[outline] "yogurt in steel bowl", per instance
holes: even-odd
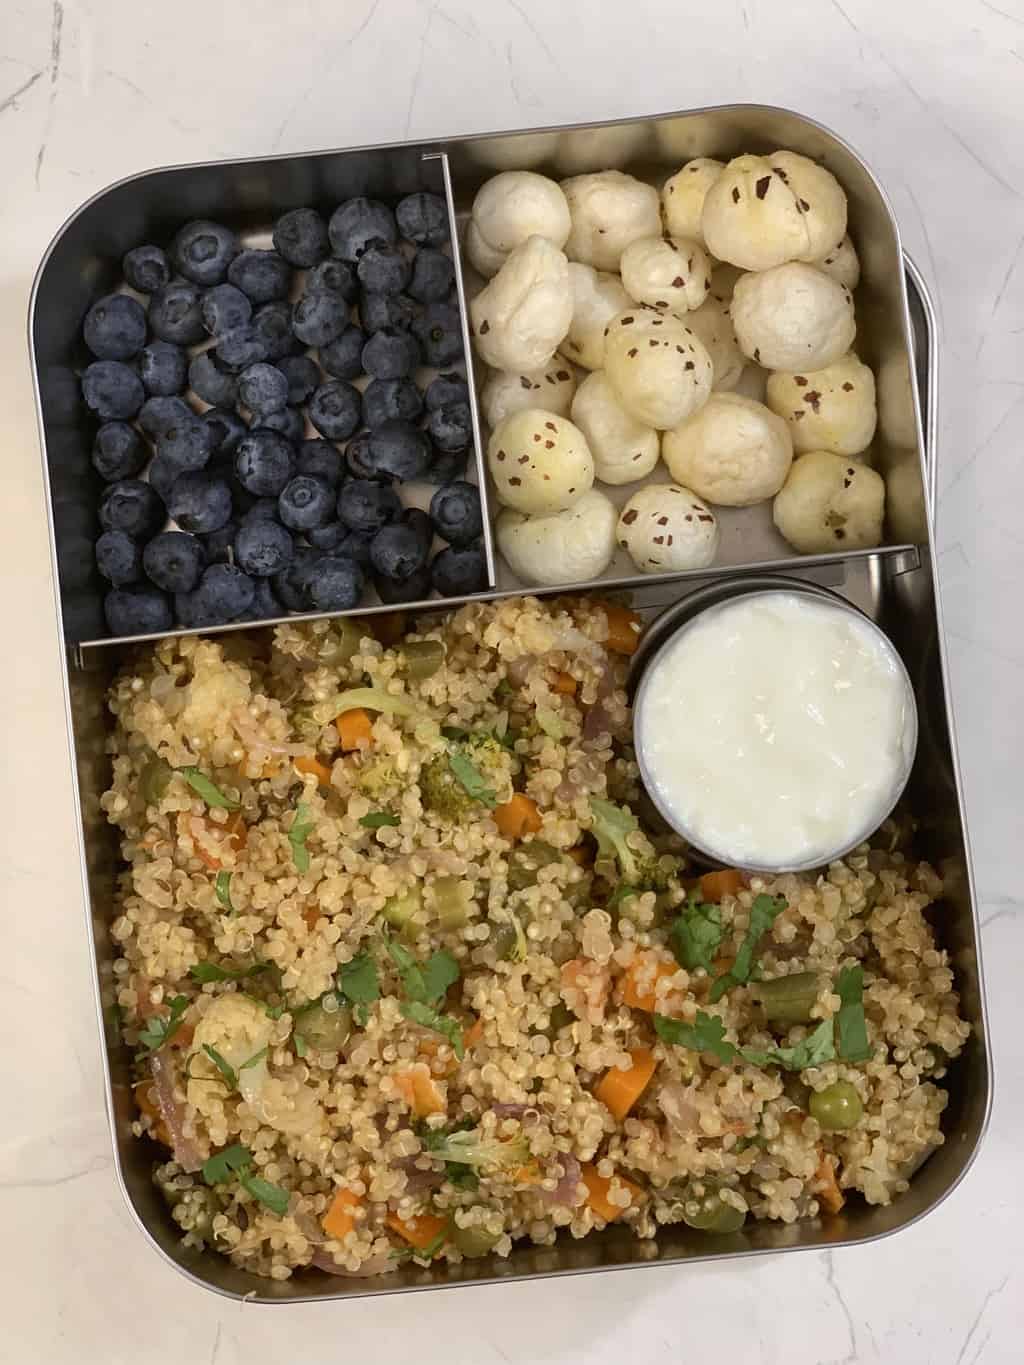
[[[856,608],[793,590],[747,591],[701,611],[668,637],[648,662],[634,703],[634,740],[645,785],[662,815],[694,848],[723,863],[766,872],[806,870],[840,857],[868,837],[892,811],[909,778],[917,742],[917,714],[912,686],[901,659],[886,635]]]

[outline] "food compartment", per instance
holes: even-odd
[[[877,183],[852,151],[811,122],[771,109],[752,108],[467,141],[449,148],[472,327],[489,329],[473,338],[484,444],[504,417],[529,403],[551,415],[528,430],[501,425],[509,449],[489,452],[491,500],[508,554],[494,547],[501,588],[586,581],[626,584],[647,577],[785,565],[928,542],[906,299],[896,225]],[[797,185],[816,200],[806,219],[818,245],[840,227],[837,181],[846,198],[848,230],[823,262],[776,266],[771,289],[757,229],[738,235],[719,225],[714,245],[751,269],[716,261],[701,234],[701,200],[714,181],[737,181],[727,205],[739,213]],[[661,352],[667,330],[679,348],[679,374],[668,364],[627,401],[629,367]],[[794,349],[775,322],[800,294],[829,296],[805,305]],[[746,328],[741,351],[730,316],[736,278],[744,279]],[[775,329],[774,373],[750,359],[753,342]],[[684,390],[711,356],[714,390],[688,401]],[[769,172],[769,182],[732,174],[733,159],[745,155]],[[845,287],[853,288],[857,334],[850,345],[850,317],[840,320]],[[530,369],[567,323],[552,358]],[[797,361],[813,347],[828,367]],[[596,319],[612,324],[603,348]],[[697,494],[692,499],[668,492],[670,483]],[[762,159],[783,148],[777,168]],[[696,338],[677,332],[691,322]],[[800,275],[782,287],[781,274]]]
[[[465,364],[466,342],[444,154],[416,149],[380,150],[272,162],[152,172],[109,190],[84,207],[55,241],[38,277],[32,321],[62,603],[70,643],[314,612],[360,610],[443,595],[458,598],[494,585],[488,519],[475,508],[481,468]]]

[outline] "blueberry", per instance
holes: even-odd
[[[457,451],[438,453],[424,476],[425,481],[436,484],[446,484],[461,478],[465,473],[468,463],[470,451],[468,447]]]
[[[350,264],[358,261],[371,241],[378,239],[391,243],[397,242],[398,232],[393,212],[385,204],[363,197],[357,197],[339,206],[331,217],[328,228],[330,242],[334,254]]]
[[[341,456],[334,445],[324,440],[308,440],[302,442],[298,448],[297,473],[320,478],[335,490],[340,484],[344,474]]]
[[[371,566],[379,576],[399,582],[407,580],[426,566],[428,549],[415,526],[403,521],[384,526],[375,536],[370,549]]]
[[[357,274],[361,286],[366,292],[392,295],[403,292],[409,283],[412,271],[409,260],[398,246],[384,240],[374,239],[368,243],[358,263]]]
[[[287,396],[288,405],[296,405],[304,403],[311,395],[320,382],[320,372],[316,363],[311,357],[303,355],[281,357],[277,363],[279,369],[285,376],[288,385]]]
[[[273,243],[279,254],[291,265],[300,268],[311,268],[325,259],[330,249],[326,225],[320,215],[312,208],[299,208],[287,212],[278,219],[273,228]]]
[[[117,587],[137,582],[142,577],[142,555],[139,545],[132,537],[122,530],[109,530],[100,535],[95,546],[96,566],[101,576]]]
[[[200,470],[205,466],[213,450],[213,429],[194,413],[190,412],[186,417],[169,425],[157,438],[157,454],[183,472]]]
[[[271,348],[266,336],[251,322],[228,333],[218,339],[216,347],[216,357],[227,369],[239,371],[253,364],[267,360]]]
[[[220,562],[225,563],[234,562],[234,542],[239,530],[239,523],[232,518],[217,530],[199,538],[203,548],[206,563]]]
[[[308,415],[313,425],[322,436],[332,440],[346,440],[360,425],[361,402],[359,392],[351,384],[339,379],[331,379],[319,386],[309,400]]]
[[[241,523],[243,527],[255,524],[261,521],[276,521],[278,517],[277,497],[261,497],[255,499],[242,518]]]
[[[221,364],[214,351],[208,350],[195,355],[188,365],[188,385],[202,401],[218,407],[232,408],[237,400],[237,382],[235,376]]]
[[[111,294],[99,299],[88,311],[83,322],[83,337],[90,351],[100,360],[126,360],[138,354],[145,344],[147,327],[145,311],[137,300],[126,294]]]
[[[409,330],[418,315],[417,306],[407,294],[397,294],[363,293],[360,298],[359,311],[363,328],[370,333],[390,327],[402,330]]]
[[[423,600],[429,597],[431,589],[431,579],[429,567],[424,567],[403,580],[396,580],[379,576],[375,577],[375,587],[382,602],[387,605]]]
[[[248,324],[252,317],[252,304],[246,295],[234,285],[225,283],[216,285],[201,296],[200,309],[204,327],[211,336],[217,338]]]
[[[311,546],[322,551],[335,551],[349,537],[356,534],[348,531],[340,521],[332,521],[323,526],[311,528],[304,533]]]
[[[404,238],[415,243],[436,246],[443,244],[449,238],[449,223],[447,206],[443,197],[427,192],[417,192],[404,197],[396,207],[395,214],[399,231]]]
[[[336,547],[336,553],[344,557],[350,558],[365,568],[369,568],[370,560],[369,553],[371,544],[377,532],[371,531],[347,530],[345,534]],[[309,533],[310,542],[314,544],[313,538],[318,532]],[[332,525],[343,525],[340,523],[332,523]]]
[[[428,514],[420,508],[413,507],[406,510],[403,515],[403,522],[413,529],[423,542],[425,552],[429,553],[434,539],[434,528]]]
[[[173,484],[168,505],[169,514],[182,530],[200,534],[207,534],[220,528],[230,519],[232,508],[231,492],[227,482],[203,472],[188,472],[182,474]]]
[[[172,280],[167,286],[151,297],[148,314],[150,331],[159,339],[186,346],[195,344],[203,340],[206,335],[201,313],[200,292],[195,285],[185,280]]]
[[[364,430],[355,435],[348,443],[345,448],[345,461],[347,470],[353,477],[363,479],[373,479],[378,477],[370,463],[370,454],[369,445],[371,432]]]
[[[95,435],[92,450],[92,464],[99,474],[106,482],[132,478],[143,469],[149,456],[148,448],[136,429],[124,421],[113,421],[101,425]]]
[[[430,445],[424,433],[409,421],[401,419],[392,419],[380,424],[371,434],[369,444],[368,465],[379,476],[384,476],[400,481],[409,481],[421,478],[429,466],[431,455]]]
[[[362,369],[373,378],[394,379],[409,375],[416,367],[419,361],[419,347],[414,337],[407,331],[389,327],[373,334],[362,349]]]
[[[431,584],[442,597],[464,596],[485,590],[487,585],[486,564],[483,552],[479,545],[464,547],[448,547],[437,554],[431,565]]]
[[[253,600],[249,608],[236,619],[244,621],[258,621],[278,618],[286,615],[287,610],[275,594],[269,580],[264,578],[256,578]]]
[[[156,586],[168,592],[189,592],[195,587],[206,564],[206,554],[203,546],[195,536],[178,531],[168,531],[158,534],[149,541],[143,552],[143,562],[146,574]]]
[[[292,316],[292,331],[305,345],[321,347],[326,346],[340,336],[349,324],[349,305],[340,294],[326,291],[306,292],[294,306]]]
[[[121,361],[95,361],[86,368],[81,377],[82,393],[87,405],[101,420],[134,418],[145,400],[145,391],[141,381],[135,371]]]
[[[430,505],[430,517],[437,534],[452,545],[464,546],[478,539],[482,532],[483,522],[479,491],[476,486],[464,481],[456,481],[443,486],[434,493]]]
[[[252,318],[252,331],[265,348],[265,359],[275,363],[283,358],[301,354],[301,344],[294,336],[291,325],[292,306],[286,301],[275,301],[263,305],[257,309]]]
[[[335,508],[335,496],[330,484],[311,475],[296,475],[283,489],[278,500],[278,511],[281,522],[286,526],[297,531],[305,531],[325,524],[330,520]]]
[[[402,506],[399,498],[391,486],[363,479],[351,479],[343,485],[339,494],[337,506],[338,517],[350,530],[375,532],[401,515]]]
[[[306,291],[310,293],[327,292],[339,294],[349,303],[355,302],[359,292],[355,271],[351,266],[338,259],[329,259],[324,261],[309,273],[306,282]]]
[[[450,372],[440,374],[429,383],[425,395],[425,405],[429,412],[450,403],[469,403],[469,387],[464,377],[457,373]]]
[[[205,286],[216,285],[225,279],[232,261],[239,251],[239,242],[234,232],[219,224],[202,219],[185,224],[175,236],[171,249],[171,258],[182,275],[194,283]]]
[[[426,420],[425,428],[438,452],[449,452],[461,450],[467,447],[472,440],[472,423],[470,409],[467,403],[456,402],[447,404],[430,412]]]
[[[144,294],[153,294],[166,286],[171,277],[171,269],[165,253],[158,247],[151,245],[142,245],[127,252],[122,261],[122,269],[126,282],[133,288]]]
[[[180,347],[172,343],[157,340],[144,347],[139,357],[138,367],[141,380],[148,396],[171,396],[181,393],[186,386],[188,362],[186,352]]]
[[[254,429],[239,443],[235,459],[236,475],[243,488],[256,496],[277,496],[285,486],[293,472],[295,457],[291,443],[278,433],[263,429]]]
[[[138,414],[138,425],[151,437],[160,435],[176,423],[184,421],[193,414],[193,410],[185,400],[178,396],[155,396],[146,400]]]
[[[267,577],[282,572],[290,562],[294,553],[294,544],[291,534],[277,521],[261,519],[242,526],[239,530],[235,542],[235,552],[238,565],[247,573],[256,577]]]
[[[156,492],[165,505],[169,502],[174,483],[182,475],[183,471],[169,459],[157,456],[152,461],[147,472],[147,477],[150,485]]]
[[[308,593],[310,578],[320,559],[319,554],[303,546],[297,546],[291,562],[281,573],[273,576],[272,582],[274,590],[285,607],[291,611],[310,611],[310,601]]]
[[[255,303],[264,303],[277,299],[287,299],[291,284],[291,266],[274,250],[244,250],[231,262],[227,278]]]
[[[374,379],[367,387],[362,396],[363,422],[373,430],[384,422],[395,419],[415,420],[422,412],[422,398],[415,384],[406,377],[392,380]]]
[[[169,599],[156,589],[141,587],[126,587],[112,589],[104,598],[104,611],[109,629],[114,636],[126,636],[163,633],[172,628],[173,620]]]
[[[294,407],[284,407],[276,412],[259,414],[254,420],[255,425],[278,432],[293,444],[297,444],[303,439],[305,431],[305,419],[302,411]]]
[[[309,578],[307,592],[313,608],[322,611],[333,611],[348,610],[357,606],[361,598],[364,584],[363,571],[355,561],[338,555],[324,555],[316,565]]]
[[[335,378],[350,380],[357,378],[362,374],[362,353],[366,340],[363,331],[354,325],[348,325],[340,335],[326,346],[320,348],[319,355],[320,363],[326,373]]]
[[[461,358],[463,351],[462,337],[458,309],[450,304],[432,303],[425,308],[423,313],[412,325],[412,331],[419,341],[427,364],[440,368],[450,365]]]
[[[443,252],[433,247],[424,247],[416,255],[408,291],[413,298],[423,303],[439,302],[447,298],[454,283],[454,266],[450,257]]]
[[[232,411],[215,407],[202,414],[202,420],[211,427],[214,454],[232,455],[247,430],[245,424],[239,416]]]
[[[98,513],[100,523],[104,530],[120,530],[137,540],[146,540],[162,526],[166,517],[164,504],[157,492],[149,483],[136,479],[129,479],[110,484],[104,489],[99,502]]]
[[[238,377],[238,393],[240,402],[255,415],[278,411],[286,406],[288,393],[288,382],[283,373],[275,367],[264,361],[245,368]]]
[[[198,585],[192,592],[176,594],[175,605],[181,624],[192,629],[230,622],[243,615],[251,607],[255,594],[254,580],[234,565],[227,564],[213,564],[205,570]]]

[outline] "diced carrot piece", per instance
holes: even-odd
[[[515,793],[508,802],[498,805],[493,812],[493,817],[502,835],[508,839],[521,839],[526,833],[538,833],[543,825],[538,807],[534,801],[523,793]]]
[[[150,1132],[155,1139],[168,1148],[172,1148],[172,1141],[154,1093],[152,1079],[147,1079],[133,1085],[134,1099],[140,1113],[152,1121]]]
[[[735,896],[747,885],[745,873],[738,869],[725,869],[705,874],[699,878],[700,895],[705,902],[717,903],[727,896]]]
[[[231,812],[223,824],[214,821],[209,817],[203,817],[208,830],[226,835],[224,842],[236,853],[246,846],[248,832],[242,812],[239,810]],[[221,871],[223,864],[219,857],[198,843],[194,845],[196,854],[212,871]]]
[[[608,624],[608,637],[606,643],[608,649],[613,652],[626,655],[633,655],[638,646],[641,624],[639,616],[629,609],[610,603],[601,603],[602,607],[605,612]]]
[[[321,913],[318,907],[312,906],[303,910],[302,915],[304,921],[308,929],[312,932],[321,917]]]
[[[445,1113],[446,1107],[442,1093],[435,1083],[426,1064],[419,1062],[394,1075],[395,1084],[403,1099],[416,1117],[427,1117],[436,1113]]]
[[[667,996],[663,996],[659,1004],[657,993],[657,985],[660,980],[674,976],[679,969],[676,963],[667,961],[650,952],[638,952],[628,966],[622,978],[621,997],[623,1003],[632,1008],[651,1013],[667,1013],[669,1005],[682,998],[678,992],[672,992]]]
[[[447,1230],[448,1224],[445,1218],[426,1213],[404,1220],[394,1213],[390,1213],[386,1220],[388,1226],[406,1241],[409,1245],[418,1250],[424,1250],[437,1240]]]
[[[407,616],[405,612],[398,611],[373,616],[368,623],[371,627],[374,636],[379,642],[387,647],[395,645],[405,636],[407,629]]]
[[[320,785],[326,787],[330,786],[332,773],[330,768],[315,757],[301,756],[294,759],[294,766],[297,771],[303,774],[315,776]]]
[[[354,708],[339,715],[336,720],[342,750],[347,752],[357,750],[364,745],[368,747],[372,744],[372,730],[373,722],[368,712],[362,708]]]
[[[615,1221],[627,1210],[610,1201],[609,1194],[612,1180],[601,1176],[594,1165],[586,1164],[581,1167],[581,1178],[587,1189],[587,1203],[591,1209],[607,1222]],[[630,1193],[630,1204],[626,1207],[632,1207],[642,1198],[643,1192],[641,1188],[618,1173],[615,1179]]]
[[[538,1162],[532,1161],[526,1164],[516,1168],[511,1172],[514,1183],[524,1185],[535,1185],[541,1183],[543,1175]]]
[[[814,1190],[826,1211],[835,1214],[841,1211],[845,1203],[845,1198],[839,1187],[836,1174],[836,1168],[831,1157],[821,1149],[819,1163],[815,1173]]]
[[[652,1077],[656,1067],[654,1053],[648,1048],[637,1048],[630,1051],[632,1065],[630,1069],[612,1068],[607,1071],[593,1091],[594,1096],[605,1105],[616,1120],[624,1119],[639,1099]]]
[[[575,695],[577,688],[577,681],[571,674],[557,670],[553,676],[551,685],[554,692],[563,695],[571,696]]]
[[[464,1047],[467,1051],[478,1044],[481,1040],[483,1035],[483,1019],[478,1016],[464,1033]]]
[[[341,1240],[356,1227],[356,1214],[362,1203],[361,1197],[348,1189],[338,1189],[335,1193],[332,1203],[323,1217],[322,1224],[325,1234],[332,1239]]]
[[[560,969],[561,992],[568,1007],[582,1017],[578,1004],[585,1010],[592,1007],[602,1011],[607,1001],[610,989],[610,975],[607,970],[588,958],[577,958],[566,962]],[[567,997],[567,993],[581,998],[575,1002]]]

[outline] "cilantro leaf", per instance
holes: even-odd
[[[775,898],[760,893],[752,902],[748,928],[731,969],[713,983],[709,998],[712,1003],[717,1002],[732,986],[749,981],[754,963],[754,954],[762,936],[772,925],[775,919],[788,904],[783,897]]]
[[[810,1035],[791,1047],[775,1047],[764,1051],[741,1047],[740,1052],[744,1059],[753,1065],[761,1067],[777,1065],[785,1070],[798,1071],[822,1064],[835,1058],[832,1020],[824,1020]]]
[[[315,826],[306,802],[299,802],[288,833],[288,839],[291,846],[293,863],[300,873],[308,871],[310,864],[310,856],[305,846],[306,838]]]
[[[453,775],[469,796],[484,805],[493,809],[497,804],[496,792],[488,786],[485,779],[473,763],[464,754],[454,751],[449,754],[449,766]]]
[[[458,1059],[462,1060],[465,1054],[462,1028],[456,1019],[440,1013],[435,1009],[421,1000],[402,1001],[400,1007],[403,1017],[421,1026],[440,1033],[448,1039]]]
[[[235,1070],[218,1051],[208,1044],[203,1044],[203,1049],[223,1077],[225,1081],[232,1090],[237,1088],[237,1074]]]
[[[287,1211],[291,1196],[288,1191],[243,1169],[239,1174],[239,1183],[259,1202],[279,1216],[283,1216]]]
[[[238,969],[225,967],[210,962],[202,962],[196,964],[189,969],[189,975],[194,979],[202,983],[243,980],[257,975],[270,969],[272,964],[265,962],[257,962],[247,967]]]
[[[703,968],[710,974],[713,969],[713,962],[723,937],[721,914],[718,905],[691,899],[668,930],[673,952],[679,964],[688,970],[693,971]]]
[[[459,979],[461,973],[459,965],[455,958],[445,950],[440,950],[433,953],[423,966],[422,975],[426,990],[425,998],[430,1004],[441,1000],[450,986]]]
[[[218,902],[232,915],[236,913],[230,894],[231,872],[222,870],[217,875],[215,883],[215,891]]]
[[[654,1027],[657,1034],[663,1041],[699,1052],[709,1052],[720,1061],[727,1064],[735,1060],[738,1051],[733,1044],[725,1040],[725,1028],[722,1019],[699,1010],[693,1025],[658,1014],[654,1014]]]
[[[422,1248],[413,1250],[413,1259],[420,1259],[431,1260],[441,1250],[447,1239],[447,1230],[442,1230],[438,1235]]]
[[[338,992],[351,1004],[364,1007],[363,1019],[365,1023],[365,1007],[379,999],[380,991],[376,965],[368,953],[363,952],[340,967],[337,974]]]
[[[296,1054],[300,1059],[305,1057],[307,1053],[307,1045],[304,1037],[300,1034],[293,1032],[293,1041]]]
[[[203,1177],[208,1186],[226,1182],[231,1172],[236,1172],[250,1165],[252,1161],[252,1152],[242,1144],[233,1144],[210,1157],[202,1166]]]
[[[148,1052],[156,1051],[170,1040],[178,1031],[189,1004],[188,998],[179,994],[169,1001],[169,1015],[165,1017],[156,1015],[150,1017],[145,1028],[139,1033],[139,1041]]]
[[[383,827],[399,826],[400,822],[398,817],[388,811],[370,812],[359,819],[359,824],[368,829],[377,829]]]
[[[187,783],[210,807],[228,810],[238,810],[240,802],[227,796],[207,777],[196,766],[187,766],[177,770],[184,776]]]
[[[614,890],[607,903],[607,911],[611,914],[616,914],[625,901],[640,894],[636,887],[620,880],[616,885]]]
[[[838,1057],[848,1061],[863,1061],[871,1058],[873,1050],[868,1040],[865,1015],[862,1001],[863,983],[863,969],[859,966],[842,969],[837,977],[835,988],[841,999],[841,1005],[835,1020]]]
[[[265,1046],[239,1066],[240,1072],[251,1068],[255,1066],[266,1057],[269,1051],[269,1046]]]
[[[473,1192],[477,1191],[479,1187],[479,1178],[474,1169],[470,1166],[452,1162],[445,1162],[445,1173],[447,1181],[458,1189]]]

